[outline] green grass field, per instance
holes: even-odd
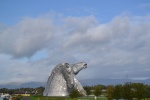
[[[74,98],[74,99],[67,97],[52,97],[38,96],[30,96],[30,100],[95,100],[94,97],[86,97]],[[97,98],[97,100],[107,100],[107,98]]]

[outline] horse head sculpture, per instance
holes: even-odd
[[[65,96],[69,95],[69,94],[73,89],[77,89],[81,94],[86,95],[86,93],[79,81],[75,78],[75,74],[76,75],[83,69],[87,67],[87,64],[85,62],[81,62],[76,64],[63,63],[59,64],[52,70],[51,74],[48,79],[45,89],[43,93],[44,96]]]

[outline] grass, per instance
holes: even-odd
[[[41,96],[37,95],[39,96],[30,96],[30,100],[95,100],[94,97],[86,97],[74,98],[74,99],[67,97],[49,97]],[[103,97],[101,98],[97,98],[97,100],[106,100],[108,99]]]
[[[30,100],[95,100],[94,97],[88,96],[90,97],[82,97],[71,99],[73,98],[65,97],[49,97],[37,95],[35,96],[30,96]],[[108,100],[108,99],[104,97],[101,97],[97,98],[97,100]],[[144,100],[150,100],[150,98],[146,99],[141,99]],[[136,100],[136,99],[135,98],[135,100]]]

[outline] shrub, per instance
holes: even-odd
[[[73,89],[69,95],[71,98],[75,98],[83,96],[78,90],[74,89]]]

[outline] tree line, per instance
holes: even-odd
[[[43,94],[44,88],[45,87],[39,86],[41,87],[33,88],[28,88],[30,87],[26,88],[22,88],[24,87],[20,88],[12,89],[4,88],[0,88],[0,93],[7,93],[11,95],[14,94],[26,94],[24,93],[29,94]]]
[[[115,99],[117,100],[121,99],[130,100],[137,99],[135,100],[147,99],[147,100],[149,99],[150,100],[150,85],[148,85],[141,83],[136,83],[126,82],[128,83],[114,85],[110,85],[106,86],[102,85],[92,86],[85,86],[84,89],[86,90],[87,94],[87,95],[91,95],[92,94],[96,96],[103,95],[109,99],[107,100],[111,100]]]
[[[93,95],[98,96],[102,95],[108,98],[108,100],[112,100],[115,99],[117,100],[122,99],[131,100],[135,99],[138,100],[145,99],[150,100],[150,85],[145,84],[141,83],[136,83],[126,82],[128,83],[113,85],[107,85],[109,86],[101,85],[89,86],[85,86],[83,87],[85,90],[88,96],[89,95]],[[0,88],[0,93],[18,94],[28,93],[33,94],[43,94],[44,88],[44,87],[40,86],[42,87],[32,88],[22,88],[14,89]],[[79,97],[83,95],[81,94],[76,90],[73,90],[70,94],[69,96],[73,98]]]

